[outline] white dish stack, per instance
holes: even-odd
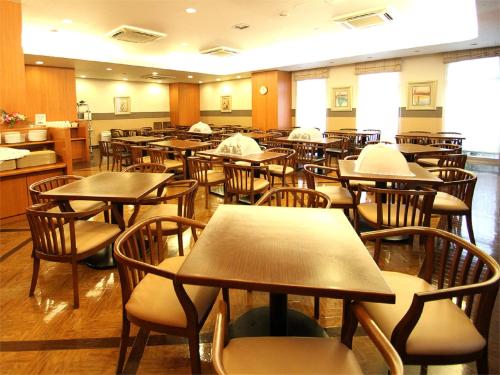
[[[20,132],[5,132],[4,135],[4,139],[6,144],[19,143],[24,142],[24,135],[22,136]]]
[[[36,130],[29,130],[28,133],[28,141],[45,141],[47,138],[47,130],[45,129],[40,129]]]

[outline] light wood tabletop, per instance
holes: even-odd
[[[247,133],[242,133],[243,136],[246,136],[251,138],[255,140],[259,140],[266,139],[274,136],[272,135],[274,134],[265,133],[249,132],[245,132]],[[230,133],[228,134],[223,134],[223,137],[229,137],[239,133]]]
[[[403,182],[413,184],[438,185],[442,184],[442,180],[427,170],[416,163],[408,163],[409,168],[413,175],[413,176],[390,175],[355,172],[355,160],[339,160],[338,163],[339,169],[338,173],[341,180],[360,180],[384,182]]]
[[[177,274],[177,279],[183,283],[265,291],[274,293],[295,294],[394,303],[395,296],[384,280],[380,271],[351,225],[341,210],[256,206],[243,206],[223,205],[219,206]]]
[[[342,138],[330,137],[316,140],[294,139],[290,139],[287,137],[277,137],[279,138],[274,138],[273,141],[276,141],[284,143],[291,143],[289,144],[298,143],[313,144],[318,145],[329,146],[338,142],[342,141]]]
[[[187,140],[172,139],[170,140],[154,142],[151,142],[150,145],[169,148],[174,150],[183,151],[188,151],[200,149],[211,146],[211,143],[207,142],[202,142]]]
[[[433,153],[448,152],[451,150],[443,148],[435,147],[430,145],[426,145],[406,143],[401,144],[389,144],[385,146],[388,147],[393,148],[399,151],[404,155],[416,155]]]
[[[141,199],[151,192],[166,183],[166,182],[175,175],[171,173],[137,173],[115,172],[102,172],[60,187],[41,193],[42,197],[58,200],[98,200],[130,204],[138,203]]]
[[[263,151],[258,153],[243,155],[230,154],[217,152],[216,148],[208,150],[199,151],[198,154],[206,156],[217,157],[228,160],[243,161],[249,162],[256,165],[274,160],[280,158],[287,156],[286,154],[282,153],[267,151]]]
[[[330,130],[332,131],[327,131],[328,134],[343,135],[359,135],[366,136],[378,134],[378,132],[377,131],[363,130]]]
[[[156,141],[158,140],[158,137],[148,136],[131,136],[127,137],[121,137],[113,138],[113,141],[119,141],[129,143],[139,144],[143,144]]]

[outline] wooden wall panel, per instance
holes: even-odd
[[[291,127],[291,76],[290,72],[270,71],[252,73],[252,119],[253,127],[265,130],[270,129]],[[260,94],[259,90],[261,86],[266,86],[268,90],[267,94]]]
[[[8,112],[19,112],[25,114],[26,108],[26,91],[25,82],[24,59],[21,42],[22,24],[22,19],[21,4],[3,0],[0,3],[0,108],[4,109]]]
[[[76,120],[77,116],[76,101],[76,85],[74,69],[32,66],[26,66],[25,70],[26,74],[27,114],[32,121],[36,113],[45,113],[47,117],[47,121]]]
[[[200,93],[198,84],[175,83],[169,85],[170,113],[171,123],[174,125],[190,125],[200,121]]]

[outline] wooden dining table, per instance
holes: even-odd
[[[175,282],[178,288],[181,283],[270,292],[270,307],[261,314],[254,315],[255,319],[248,322],[251,336],[265,334],[254,327],[262,325],[257,320],[267,319],[264,324],[268,334],[277,335],[296,334],[287,330],[294,325],[288,319],[287,294],[292,294],[343,299],[347,301],[357,300],[387,303],[394,303],[395,295],[385,282],[380,270],[341,210],[286,207],[221,205],[217,209],[176,275]],[[308,317],[302,316],[302,321],[311,321]],[[292,312],[294,317],[303,314]]]
[[[148,136],[130,136],[126,137],[121,137],[113,138],[113,141],[119,141],[127,143],[138,144],[146,144],[151,142],[158,141],[158,137]]]
[[[273,141],[288,144],[292,144],[301,143],[315,145],[319,146],[330,147],[335,144],[342,141],[342,138],[334,137],[330,137],[312,140],[300,139],[290,139],[287,137],[278,137],[273,139]]]
[[[262,163],[264,163],[287,156],[286,154],[272,151],[264,151],[257,153],[243,155],[223,153],[217,151],[217,149],[211,149],[209,150],[203,150],[198,152],[200,155],[212,157],[216,158],[220,158],[226,161],[243,161],[251,163],[251,165],[259,165]]]
[[[113,209],[113,221],[124,226],[123,213],[123,205],[128,204],[139,204],[140,201],[151,192],[162,187],[170,179],[175,175],[171,173],[142,173],[120,172],[103,172],[41,193],[42,197],[60,202],[60,205],[63,210],[70,210],[69,200],[89,200],[110,202]],[[93,256],[86,259],[86,263],[91,267],[100,269],[114,267],[115,265],[111,249],[104,249],[102,251]]]
[[[269,133],[249,132],[247,132],[241,135],[248,137],[249,137],[253,139],[258,143],[260,144],[261,141],[269,138],[274,137],[274,135]],[[235,135],[239,133],[228,133],[221,135],[225,138],[227,138]]]
[[[402,153],[405,157],[407,161],[411,162],[415,160],[418,155],[433,154],[450,152],[450,150],[448,149],[436,147],[429,145],[416,144],[408,143],[402,143],[400,144],[387,144],[386,147],[392,148],[397,150]]]

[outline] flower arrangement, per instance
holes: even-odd
[[[1,122],[8,125],[8,127],[13,127],[17,122],[26,120],[26,116],[17,112],[14,112],[10,114],[8,113],[4,110],[0,110],[0,114]]]

